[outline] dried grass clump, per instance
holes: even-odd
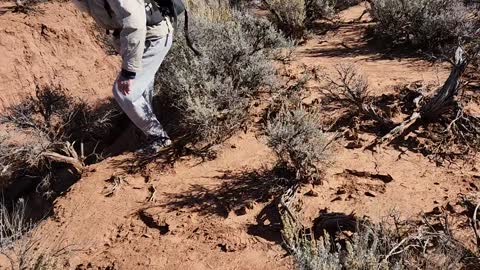
[[[25,200],[21,199],[8,208],[3,200],[0,201],[0,257],[4,257],[9,264],[7,268],[1,268],[4,269],[21,270],[28,269],[40,270],[59,269],[58,261],[57,257],[68,249],[64,249],[54,252],[42,252],[38,250],[41,240],[33,231],[34,225],[26,216],[26,205]]]
[[[196,17],[193,19],[200,18],[205,21],[214,22],[222,22],[231,21],[233,18],[233,9],[230,7],[232,3],[227,0],[218,0],[214,1],[210,0],[187,0],[186,4],[191,15]]]
[[[462,1],[456,0],[372,0],[370,12],[374,20],[377,22],[374,28],[374,33],[379,37],[395,45],[404,44],[424,49],[433,50],[446,46],[452,45],[454,46],[461,42],[467,41],[474,36],[474,24],[472,16],[472,10],[467,7]]]
[[[258,97],[260,90],[267,90],[274,89],[276,85],[276,70],[271,59],[275,56],[275,48],[288,45],[284,38],[278,33],[268,21],[248,14],[230,11],[232,18],[221,17],[223,21],[219,21],[217,16],[213,16],[208,18],[194,17],[190,23],[190,34],[203,55],[195,56],[182,40],[178,40],[162,67],[157,78],[158,94],[162,103],[162,108],[171,110],[169,119],[165,120],[166,126],[188,136],[195,147],[200,147],[204,148],[221,142],[240,129],[248,119],[248,111],[251,103]]]

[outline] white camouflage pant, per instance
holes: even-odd
[[[147,40],[142,60],[142,67],[141,71],[137,72],[132,84],[130,93],[125,95],[118,90],[116,82],[114,83],[113,90],[113,95],[120,106],[134,124],[148,136],[155,136],[168,137],[161,124],[156,117],[153,111],[152,103],[154,88],[154,83],[155,75],[172,45],[173,33],[169,33],[166,37],[154,40]]]

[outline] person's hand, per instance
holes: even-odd
[[[131,86],[133,81],[132,79],[125,78],[121,76],[120,75],[116,82],[117,84],[118,90],[125,95],[127,95],[129,94],[131,90]]]

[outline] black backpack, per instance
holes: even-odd
[[[188,29],[189,23],[188,12],[183,1],[184,0],[144,0],[147,7],[147,3],[151,3],[154,11],[149,14],[155,13],[155,7],[159,10],[162,16],[163,17],[157,16],[157,20],[149,23],[157,24],[164,20],[165,16],[170,17],[173,22],[173,26],[176,31],[177,28],[178,16],[184,13],[184,33],[187,45],[197,56],[201,56],[201,53],[194,47],[193,43],[190,38]],[[147,18],[147,25],[149,25],[148,19],[149,15],[146,8]]]
[[[174,25],[176,29],[177,17],[185,12],[185,6],[182,0],[144,0],[147,20],[147,25],[151,26],[159,23],[165,19],[165,17],[169,17],[173,19]]]

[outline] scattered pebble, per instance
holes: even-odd
[[[312,189],[306,193],[305,194],[306,196],[315,197],[319,197],[319,193]]]

